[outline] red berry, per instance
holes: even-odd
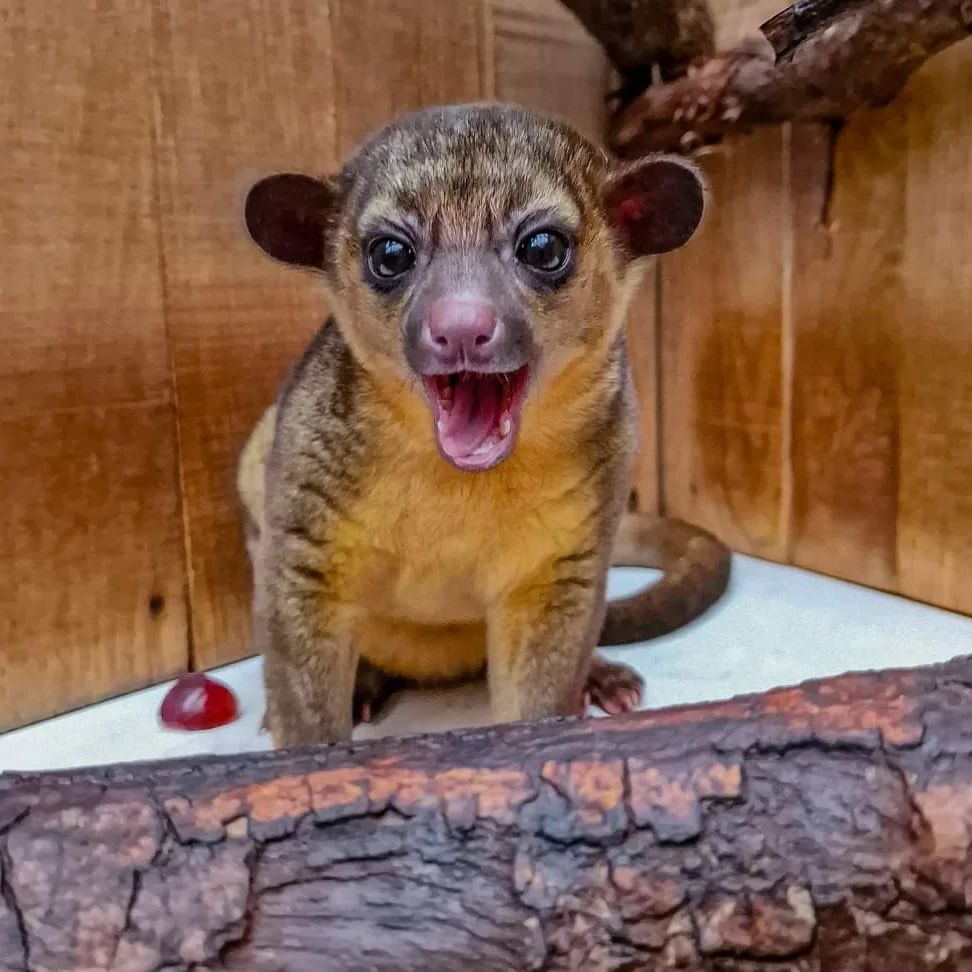
[[[212,729],[228,724],[238,717],[238,708],[235,696],[228,687],[202,673],[190,673],[180,677],[167,693],[160,707],[160,718],[163,725],[168,728],[192,731]]]

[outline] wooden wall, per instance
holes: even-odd
[[[97,4],[62,4],[47,0],[0,0],[0,144],[5,170],[0,185],[0,607],[0,729],[147,683],[192,666],[209,666],[248,654],[249,579],[233,493],[234,461],[252,422],[271,400],[287,368],[322,318],[323,306],[309,278],[273,266],[245,239],[239,214],[243,194],[251,178],[274,167],[331,170],[365,133],[405,109],[427,104],[497,97],[564,114],[592,135],[602,132],[606,69],[599,51],[555,0],[423,0],[397,5],[374,0],[242,0],[238,3],[199,3],[194,0],[106,0]]]
[[[712,207],[702,233],[688,249],[662,262],[660,292],[662,506],[665,510],[715,529],[734,549],[820,571],[967,613],[972,611],[972,90],[972,39],[944,52],[925,66],[890,107],[861,114],[839,131],[812,125],[785,126],[732,142],[701,160],[712,182]],[[777,3],[718,0],[724,44],[775,12]]]
[[[234,463],[247,432],[325,311],[311,281],[267,262],[245,238],[238,212],[247,183],[275,167],[330,170],[364,134],[403,110],[424,104],[496,97],[564,115],[593,137],[603,132],[607,69],[597,48],[555,0],[427,0],[395,5],[373,0],[246,0],[233,4],[172,0],[110,0],[81,6],[44,0],[0,0],[0,142],[5,166],[0,191],[0,729],[151,682],[189,667],[207,667],[248,654],[249,579],[233,492]],[[713,206],[699,239],[651,273],[631,315],[632,352],[642,404],[642,451],[635,482],[640,502],[712,527],[737,550],[793,563],[972,613],[972,303],[972,46],[971,40],[927,64],[893,106],[862,115],[838,133],[815,126],[787,126],[733,141],[702,159],[713,185]],[[782,6],[777,0],[716,0],[721,44],[732,43]]]

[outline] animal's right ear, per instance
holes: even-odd
[[[322,181],[303,174],[281,173],[261,179],[249,190],[244,207],[245,223],[251,238],[271,257],[289,264],[320,269],[324,266],[327,233],[338,204],[336,187],[333,183]]]

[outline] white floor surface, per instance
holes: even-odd
[[[605,650],[604,654],[637,668],[646,679],[645,708],[717,699],[852,670],[921,665],[972,653],[972,619],[796,569],[737,555],[730,589],[721,601],[701,619],[678,632],[646,644]],[[269,748],[269,738],[259,730],[264,707],[260,659],[251,659],[216,670],[215,674],[233,688],[241,705],[241,717],[230,726],[205,732],[185,733],[161,729],[156,712],[169,685],[159,685],[0,736],[0,771],[44,769],[181,756],[197,753],[226,753]],[[445,691],[405,693],[378,725],[358,728],[357,737],[432,731],[489,722],[484,687],[473,685]],[[650,577],[651,571],[613,570],[609,592],[614,596],[630,592]]]

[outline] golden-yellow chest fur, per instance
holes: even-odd
[[[485,624],[491,607],[517,588],[546,582],[559,559],[593,545],[597,508],[602,500],[590,478],[591,459],[580,446],[567,410],[556,412],[562,421],[540,423],[538,417],[552,407],[548,400],[541,409],[525,414],[523,434],[513,454],[496,469],[476,474],[456,470],[437,454],[428,415],[404,403],[408,419],[376,405],[368,425],[375,437],[374,470],[331,536],[331,550],[348,569],[346,596],[358,604],[360,620],[357,642],[364,657],[387,670],[418,679],[456,677],[474,672],[485,662]]]

